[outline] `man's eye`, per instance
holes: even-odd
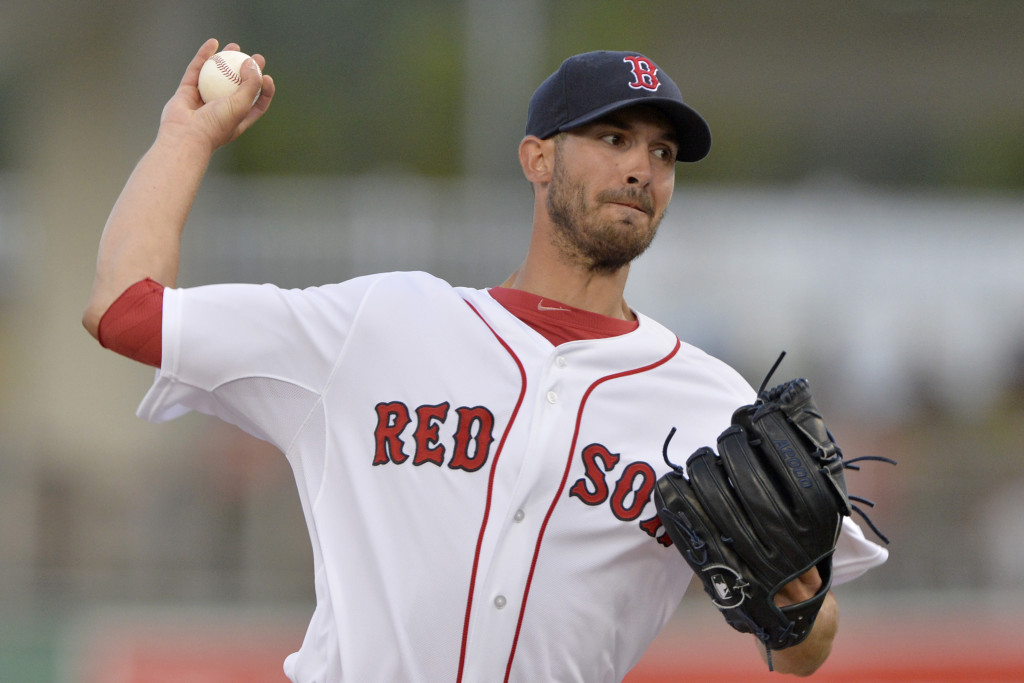
[[[622,138],[619,134],[605,134],[601,139],[605,142],[611,145],[617,145],[621,142]]]
[[[673,161],[675,157],[675,154],[673,150],[666,148],[662,148],[655,150],[655,155],[660,159],[666,161]]]

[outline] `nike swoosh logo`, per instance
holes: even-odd
[[[543,312],[556,311],[568,312],[570,309],[562,307],[550,306],[545,306],[542,300],[538,302],[537,307],[538,310]]]

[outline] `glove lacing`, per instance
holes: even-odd
[[[884,462],[895,466],[898,464],[896,460],[882,456],[866,455],[843,461],[843,465],[844,469],[859,471],[860,467],[854,463],[864,461],[873,461]],[[882,533],[869,517],[866,512],[856,505],[851,504],[850,508],[863,520],[878,537],[888,545],[890,542],[889,538]],[[875,508],[875,503],[868,499],[858,496],[847,494],[850,500],[858,502],[871,508]]]

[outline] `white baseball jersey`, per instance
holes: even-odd
[[[316,607],[300,650],[287,658],[284,671],[295,683],[394,681],[621,681],[674,612],[692,575],[658,521],[651,495],[657,477],[669,470],[661,452],[668,432],[676,427],[668,457],[679,464],[698,446],[713,445],[736,407],[754,400],[754,391],[737,373],[641,314],[638,329],[623,336],[553,345],[481,290],[455,288],[424,273],[390,273],[299,291],[264,285],[220,285],[164,292],[162,367],[138,414],[157,422],[194,410],[217,416],[281,448],[293,468],[314,552]],[[850,521],[835,559],[835,583],[849,580],[887,557]]]

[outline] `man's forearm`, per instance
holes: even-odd
[[[826,660],[831,651],[832,645],[838,629],[838,604],[833,594],[830,592],[826,595],[809,636],[799,644],[783,650],[773,650],[771,654],[773,667],[776,671],[801,676],[808,676],[814,673]],[[762,657],[766,657],[763,646],[760,646]]]
[[[181,234],[213,151],[201,142],[162,133],[137,165],[110,215],[100,240],[96,276],[82,322],[93,336],[97,335],[99,320],[112,302],[131,284],[148,277],[166,286],[174,286],[178,272]]]

